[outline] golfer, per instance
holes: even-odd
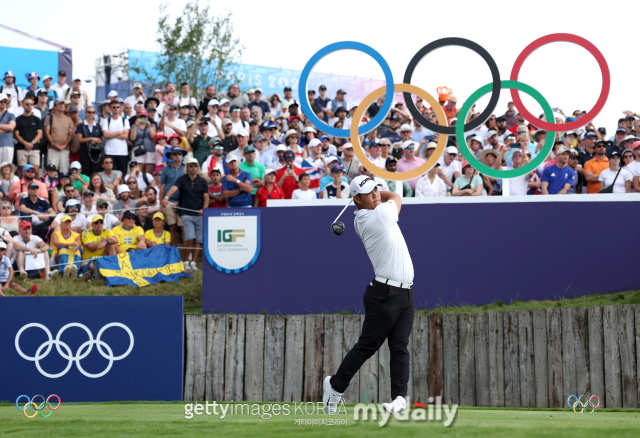
[[[374,268],[375,277],[367,287],[363,299],[366,312],[361,334],[358,341],[345,357],[335,375],[326,377],[323,386],[323,401],[325,411],[330,414],[335,413],[342,395],[349,385],[350,381],[363,364],[367,360],[379,349],[387,338],[391,356],[390,365],[391,393],[392,403],[382,403],[387,412],[401,414],[405,412],[410,364],[410,355],[407,347],[414,317],[414,292],[412,288],[414,273],[412,262],[403,236],[397,223],[401,205],[401,196],[388,191],[380,192],[376,183],[370,177],[362,175],[354,178],[350,185],[350,192],[358,209],[355,213],[354,227],[363,243]]]

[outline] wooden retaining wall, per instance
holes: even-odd
[[[409,377],[409,395],[412,401],[431,402],[430,397],[441,396],[445,403],[472,406],[540,407],[564,407],[569,395],[597,394],[607,408],[636,408],[640,406],[640,304],[581,308],[557,308],[501,312],[449,314],[416,314],[409,344],[411,355],[411,373]],[[325,376],[335,373],[342,359],[358,340],[364,315],[218,315],[185,315],[186,336],[184,401],[320,401],[322,396],[322,383]],[[391,400],[391,383],[389,377],[390,352],[386,344],[368,360],[354,377],[344,396],[348,402],[378,402]]]

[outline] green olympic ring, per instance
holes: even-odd
[[[538,155],[527,164],[518,169],[506,170],[502,170],[491,168],[480,162],[468,148],[464,135],[464,123],[460,123],[456,125],[456,137],[460,150],[465,158],[471,165],[474,168],[485,175],[495,178],[513,178],[525,175],[535,170],[544,160],[549,154],[553,147],[555,136],[548,133],[544,146]],[[549,104],[543,96],[537,90],[526,84],[517,81],[509,80],[503,80],[501,83],[501,89],[505,88],[514,89],[525,92],[535,99],[542,107],[546,120],[554,120],[553,112]],[[492,91],[493,84],[489,83],[475,91],[465,102],[458,115],[458,120],[464,121],[473,104],[482,96]]]

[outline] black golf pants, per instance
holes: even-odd
[[[391,391],[392,401],[398,396],[406,398],[407,394],[410,365],[410,354],[408,348],[408,342],[412,328],[414,316],[414,292],[412,288],[402,289],[373,280],[366,289],[363,299],[366,312],[361,334],[358,341],[345,357],[335,375],[332,376],[330,382],[334,390],[343,393],[349,385],[350,381],[363,364],[367,360],[381,347],[387,337],[390,350],[390,369]]]

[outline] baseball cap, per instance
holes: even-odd
[[[199,164],[197,159],[190,157],[185,160],[185,165],[195,164]]]
[[[494,135],[497,135],[497,131],[493,130],[488,130],[486,134],[485,139],[488,139]]]
[[[291,87],[287,86],[285,86],[284,89],[284,91],[292,91]]]
[[[337,89],[339,90],[335,93],[338,94],[347,94],[346,91],[345,91],[342,89]]]
[[[289,103],[289,107],[294,106],[294,105],[299,106],[299,103],[294,99],[292,99]]]
[[[586,131],[584,134],[583,138],[586,139],[594,137],[597,137],[595,133],[592,131]]]
[[[213,136],[211,142],[212,140],[211,146],[214,146],[222,144],[222,143],[221,139],[217,136]]]
[[[189,107],[190,105],[190,103],[188,102],[179,102],[179,107],[181,108],[185,107]]]
[[[126,184],[122,184],[118,186],[118,195],[119,195],[125,192],[130,192],[130,190]]]
[[[278,172],[274,169],[270,168],[266,168],[265,172],[263,177],[271,173],[276,173]]]
[[[232,124],[232,123],[231,119],[227,118],[226,118],[222,120],[222,126],[226,126],[230,124]]]
[[[557,150],[556,155],[559,155],[566,152],[570,152],[570,150],[564,146],[562,146]]]
[[[326,157],[326,164],[330,164],[331,162],[338,161],[338,157],[334,155],[330,155]]]
[[[62,172],[58,174],[59,180],[68,179],[70,179],[70,177],[68,173]],[[24,168],[23,171],[24,173]]]
[[[70,199],[66,201],[65,206],[66,207],[72,206],[75,205],[80,205],[80,202],[78,200],[74,199]]]
[[[266,140],[266,139],[263,135],[259,134],[254,138],[254,143],[260,141]]]
[[[99,220],[104,220],[103,216],[99,214],[95,214],[92,218],[92,223],[94,223],[98,221]]]
[[[68,112],[71,113],[75,113],[79,112],[77,107],[73,106],[70,107]]]
[[[83,194],[83,197],[92,196],[96,195],[95,194],[92,190],[85,190]]]
[[[109,204],[109,202],[103,199],[99,199],[101,200],[98,200],[96,205],[99,206],[105,205],[108,206]]]
[[[405,149],[409,147],[414,147],[415,149],[415,142],[412,141],[412,140],[408,140],[402,143],[402,148]]]
[[[19,228],[27,228],[32,226],[33,225],[29,222],[25,220],[22,220],[19,225]]]
[[[346,143],[342,145],[343,149],[348,148],[352,149],[353,147],[352,143]]]
[[[3,93],[0,93],[0,101],[4,100],[8,100],[8,98],[7,94]]]
[[[230,103],[230,101],[226,98],[222,98],[220,101],[220,106],[227,104],[225,103]]]
[[[29,184],[28,187],[29,191],[31,189],[39,189],[39,185],[37,183],[33,182]]]
[[[216,99],[215,98],[210,100],[209,99],[208,106],[220,106],[220,102]]]
[[[136,216],[134,212],[130,210],[128,210],[124,212],[122,216],[123,219],[131,218],[135,218]]]
[[[640,141],[635,141],[632,145],[632,149],[634,150],[638,148],[639,146],[640,148]]]
[[[227,164],[233,161],[238,161],[238,158],[234,155],[230,155],[226,160]]]
[[[621,153],[619,151],[615,150],[611,152],[610,157],[613,157],[614,155],[620,157],[621,155]]]
[[[311,139],[308,145],[310,147],[315,147],[320,145],[321,143],[320,139],[314,138],[312,139]]]
[[[335,114],[336,113],[340,111],[342,111],[347,112],[345,108],[346,107],[341,106],[339,107],[335,110]]]
[[[244,128],[240,128],[238,131],[237,136],[248,137],[249,137],[249,132]]]
[[[325,135],[321,135],[319,138],[320,141],[321,139],[321,141],[326,139],[329,140],[329,136]]]
[[[252,145],[248,145],[244,150],[244,154],[250,153],[251,152],[255,152],[255,147]]]
[[[350,185],[350,191],[352,196],[355,196],[359,194],[367,194],[373,191],[377,187],[382,185],[376,183],[373,179],[365,175],[359,175],[353,179]]]
[[[62,223],[67,222],[67,221],[71,222],[74,220],[68,215],[63,215],[60,221]]]
[[[340,164],[336,164],[332,167],[331,171],[335,173],[336,172],[340,171],[344,171],[344,170]]]
[[[185,155],[185,153],[184,149],[179,146],[175,145],[177,146],[173,146],[170,151],[171,154],[175,154],[179,153],[183,155]]]
[[[290,160],[294,160],[295,158],[295,154],[293,151],[289,150],[288,150],[284,152],[283,158],[285,161]]]
[[[326,85],[320,85],[319,88],[319,90],[325,90],[327,89]]]
[[[6,249],[7,247],[6,243],[2,242],[0,242],[0,249]]]
[[[153,216],[152,218],[154,219],[158,219],[165,220],[164,214],[160,212],[156,212]]]
[[[141,83],[137,82],[133,84],[133,87],[134,89],[139,88],[141,89],[142,87]]]
[[[449,154],[458,154],[458,149],[454,146],[448,146],[445,150],[446,153]]]
[[[386,159],[385,166],[392,162],[395,163],[397,163],[397,161],[395,157],[389,157]]]
[[[412,131],[412,129],[408,124],[404,124],[400,127],[399,131]]]
[[[627,132],[625,128],[624,128],[621,127],[616,130],[616,134],[619,133],[624,133],[626,134]]]
[[[81,164],[77,161],[75,161],[71,163],[70,168],[73,169],[80,169],[82,168]]]
[[[108,97],[118,97],[118,92],[116,90],[112,90],[108,93]]]
[[[148,113],[146,109],[142,108],[144,109],[139,109],[136,113],[137,116],[140,117],[148,117]]]

